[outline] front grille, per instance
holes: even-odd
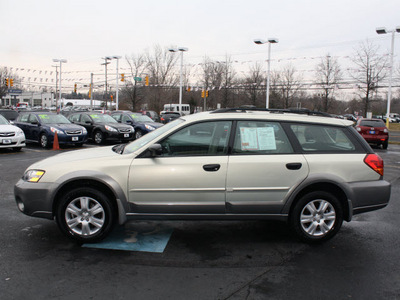
[[[119,129],[119,132],[122,133],[131,133],[132,132],[131,129]]]
[[[11,137],[15,136],[15,132],[1,132],[0,135],[0,137]]]
[[[82,130],[69,130],[71,131],[66,131],[66,134],[69,135],[78,135],[82,134]]]

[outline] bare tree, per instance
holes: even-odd
[[[334,92],[337,85],[342,78],[342,73],[337,59],[332,57],[328,54],[326,57],[322,58],[320,62],[316,67],[317,86],[318,84],[321,88],[323,103],[323,109],[326,113],[329,110],[333,97]]]
[[[17,79],[17,77],[6,67],[0,67],[0,99],[1,99],[7,94],[8,88],[5,81],[8,78],[13,78],[15,82]]]
[[[357,81],[359,88],[362,93],[362,97],[361,97],[364,102],[364,117],[370,108],[370,103],[373,92],[375,92],[378,87],[379,83],[386,77],[385,70],[388,64],[386,56],[380,55],[378,54],[379,47],[368,41],[360,44],[359,48],[356,51],[352,59],[353,63],[357,66],[358,70],[354,73],[351,73],[350,76]]]
[[[274,72],[272,76],[273,88],[273,92],[279,95],[283,103],[283,108],[287,108],[292,107],[295,96],[299,93],[301,86],[302,76],[298,75],[296,70],[293,66],[289,64],[289,65],[285,66],[282,71]]]
[[[176,75],[174,78],[173,73],[174,67],[179,57],[168,51],[168,48],[163,48],[159,46],[154,46],[153,52],[147,51],[145,55],[147,69],[151,86],[146,89],[146,100],[152,110],[159,111],[162,109],[162,105],[166,103],[173,102],[171,98],[173,93],[171,93],[173,86],[176,82]]]
[[[145,73],[147,64],[145,58],[143,54],[135,55],[132,54],[131,57],[126,57],[126,60],[130,68],[131,80],[125,79],[125,87],[121,89],[123,101],[124,100],[129,103],[129,108],[134,111],[139,109],[139,105],[143,100],[143,82],[136,81],[135,78],[142,78]]]
[[[256,63],[250,67],[249,75],[245,77],[243,82],[245,86],[244,90],[245,98],[249,100],[247,103],[258,107],[262,107],[261,102],[261,98],[264,93],[265,89],[263,87],[264,77],[264,73],[262,65],[260,63]]]

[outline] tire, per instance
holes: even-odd
[[[138,139],[143,136],[143,135],[142,131],[138,129],[135,133],[135,139]]]
[[[99,145],[103,143],[104,143],[104,135],[102,131],[98,130],[94,132],[93,139],[95,143]]]
[[[20,152],[22,148],[23,147],[13,147],[13,150],[16,152]]]
[[[383,149],[387,149],[388,147],[388,140],[387,140],[383,142],[382,147]]]
[[[46,148],[45,149],[50,147],[50,142],[49,144],[48,136],[44,133],[42,133],[39,138],[39,143],[42,148]]]
[[[316,191],[305,195],[296,202],[290,216],[290,220],[291,226],[294,231],[301,240],[310,243],[317,243],[326,241],[333,237],[340,230],[343,220],[343,209],[337,198],[331,194],[323,191]]]
[[[91,243],[99,241],[106,237],[109,234],[113,227],[116,219],[115,209],[109,199],[101,192],[89,187],[77,188],[66,193],[59,202],[56,208],[56,217],[57,223],[62,232],[66,234],[69,237],[79,242],[87,243]]]

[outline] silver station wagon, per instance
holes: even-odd
[[[321,242],[334,236],[340,230],[343,220],[351,221],[353,215],[382,208],[387,205],[390,197],[390,184],[383,179],[383,161],[370,147],[352,126],[350,121],[314,115],[310,112],[301,114],[283,110],[264,110],[224,109],[211,112],[201,113],[182,117],[128,144],[79,150],[56,155],[31,165],[15,186],[15,198],[19,209],[27,215],[56,220],[62,232],[80,242],[96,242],[105,237],[117,223],[121,224],[132,219],[216,219],[220,220],[257,219],[283,220],[288,222],[301,240],[308,242]]]

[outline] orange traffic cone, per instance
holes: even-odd
[[[58,139],[58,137],[57,132],[55,132],[53,144],[53,150],[60,150]]]

